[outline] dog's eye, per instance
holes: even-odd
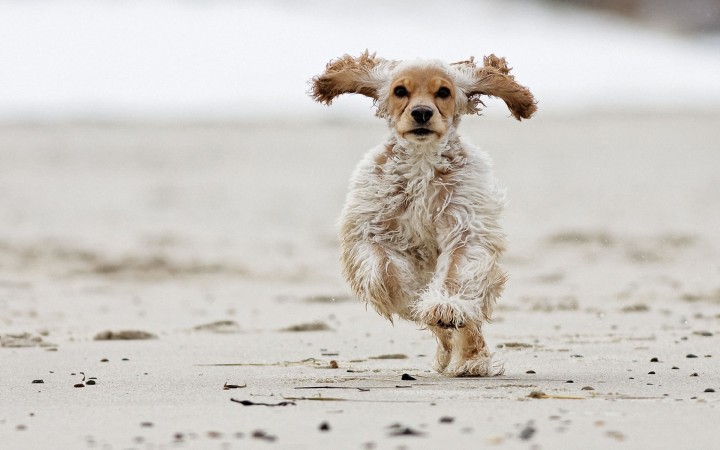
[[[449,97],[451,94],[450,89],[446,87],[440,87],[436,93],[436,97],[440,98],[444,98],[442,99]]]
[[[408,94],[408,92],[406,88],[402,86],[397,86],[394,90],[394,95],[398,97],[406,97]]]

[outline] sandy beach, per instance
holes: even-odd
[[[506,369],[504,376],[454,380],[430,370],[435,344],[430,333],[406,322],[392,325],[352,297],[340,274],[335,226],[352,169],[365,151],[386,136],[382,121],[337,122],[77,123],[0,123],[0,448],[14,449],[286,448],[290,449],[585,448],[711,448],[717,446],[716,428],[720,417],[720,113],[595,114],[573,117],[541,115],[524,123],[497,117],[465,118],[461,131],[491,154],[509,199],[503,223],[511,244],[503,261],[511,278],[485,336]]]

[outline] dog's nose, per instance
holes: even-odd
[[[426,106],[417,106],[411,110],[411,116],[413,117],[417,124],[424,124],[428,122],[433,115],[433,110]]]

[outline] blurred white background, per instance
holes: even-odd
[[[636,111],[677,111],[715,109],[720,101],[720,41],[717,28],[718,1],[705,0],[683,2],[685,14],[674,13],[668,1],[589,1],[622,5],[626,8],[588,10],[573,5],[574,1],[391,1],[374,0],[302,1],[278,0],[251,1],[201,0],[0,0],[0,120],[109,119],[251,119],[275,117],[331,118],[357,116],[358,109],[371,111],[368,98],[342,98],[332,111],[313,103],[306,94],[308,79],[321,71],[329,60],[345,53],[358,54],[367,48],[389,59],[428,57],[451,61],[492,53],[507,57],[519,81],[531,88],[539,100],[541,114],[570,114],[611,110]],[[489,114],[506,114],[503,108],[489,108]]]

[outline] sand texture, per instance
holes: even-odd
[[[450,379],[429,371],[436,344],[429,333],[408,322],[391,325],[351,296],[340,276],[335,226],[351,170],[365,151],[385,137],[382,122],[332,123],[0,124],[0,448],[10,449],[288,448],[292,449],[585,448],[714,448],[720,411],[720,115],[592,115],[574,118],[540,116],[524,123],[494,118],[468,118],[463,125],[464,135],[489,151],[510,200],[503,221],[511,244],[504,260],[511,278],[485,336],[506,369],[503,377]]]

